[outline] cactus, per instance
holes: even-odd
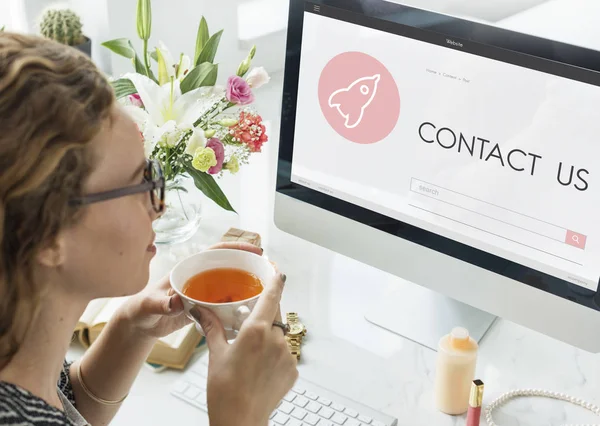
[[[72,11],[67,9],[62,10],[58,9],[50,9],[44,13],[41,20],[40,29],[42,36],[70,46],[76,46],[85,42],[85,38],[82,32],[82,24],[79,16]]]

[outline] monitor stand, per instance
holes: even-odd
[[[495,316],[460,302],[418,285],[403,280],[399,280],[386,289],[380,300],[370,307],[365,316],[366,320],[378,326],[436,351],[439,339],[449,333],[453,327],[458,326],[468,329],[470,334],[479,343],[495,320]]]

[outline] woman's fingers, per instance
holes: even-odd
[[[256,304],[249,318],[255,321],[263,321],[271,323],[275,320],[276,316],[280,309],[280,303],[286,277],[284,274],[277,274],[265,287]]]

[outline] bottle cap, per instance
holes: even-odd
[[[451,337],[456,340],[468,340],[469,338],[469,333],[467,329],[462,327],[456,327],[452,329],[451,333]]]
[[[463,350],[469,350],[473,349],[473,345],[470,339],[469,333],[467,329],[462,327],[456,327],[451,330],[450,336],[450,344],[454,349]]]

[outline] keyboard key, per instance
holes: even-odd
[[[320,419],[316,416],[313,414],[308,414],[303,420],[304,423],[309,425],[314,426],[318,423]]]
[[[299,387],[294,387],[293,386],[292,391],[300,395],[304,395],[306,391],[303,388]]]
[[[295,407],[291,404],[287,402],[283,402],[278,408],[278,411],[282,412],[286,414],[290,414],[294,409]]]
[[[180,393],[184,393],[188,387],[188,385],[187,383],[183,381],[180,381],[176,383],[173,388],[173,391]]]
[[[299,420],[303,420],[306,416],[308,413],[304,410],[300,408],[296,407],[291,414],[294,417]]]
[[[296,394],[289,392],[291,393],[286,394],[283,399],[288,402],[292,402],[296,397]]]
[[[313,413],[318,413],[322,406],[312,400],[305,408],[309,411]]]
[[[318,412],[319,416],[325,418],[325,419],[329,419],[333,416],[335,412],[331,409],[327,407],[322,407],[320,411]]]
[[[358,416],[358,412],[352,409],[346,408],[343,413],[350,417],[355,418]]]
[[[305,395],[308,398],[315,401],[318,399],[318,395],[312,392],[306,392]]]
[[[309,402],[307,399],[301,396],[297,397],[296,397],[293,402],[294,404],[295,405],[302,408],[306,407],[306,406]]]
[[[367,425],[370,425],[373,419],[372,419],[369,417],[361,415],[359,415],[358,418],[359,421]]]
[[[321,404],[325,406],[329,406],[333,403],[331,401],[325,398],[321,397],[319,397],[317,401]]]
[[[339,425],[344,425],[347,419],[347,417],[339,413],[336,413],[331,420],[335,423]]]
[[[199,395],[201,391],[202,390],[197,387],[192,385],[190,385],[187,390],[186,389],[184,396],[190,399],[194,399]]]
[[[277,413],[273,420],[276,423],[280,425],[286,425],[290,417],[282,413]]]
[[[271,413],[268,422],[268,426],[388,426],[388,424],[359,413],[360,409],[350,402],[342,398],[320,396],[319,390],[300,380],[278,404],[278,408]],[[207,356],[194,364],[186,376],[174,382],[169,390],[172,395],[187,401],[199,409],[207,412],[206,378],[202,376],[207,372]],[[348,407],[336,401],[347,402]],[[382,412],[380,419],[387,418]]]

